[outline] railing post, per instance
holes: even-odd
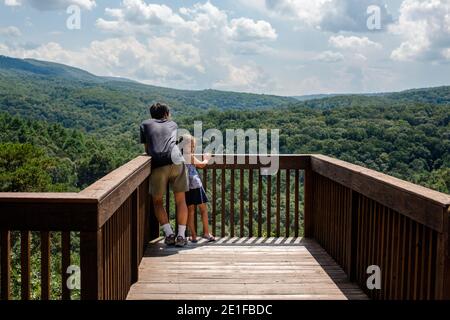
[[[445,208],[443,214],[444,212],[444,224],[443,233],[438,235],[438,240],[437,255],[438,259],[437,263],[436,282],[436,299],[443,300],[450,300],[450,240],[449,236],[450,232],[450,208]]]
[[[350,281],[356,281],[356,270],[357,260],[358,222],[358,209],[359,195],[356,191],[351,191],[351,198],[350,219],[349,224],[350,222],[350,231],[348,235],[347,244],[348,255],[347,253],[348,260],[347,263],[348,267],[347,274]]]
[[[0,300],[10,300],[10,291],[11,269],[11,248],[10,231],[5,230],[1,230],[0,233],[1,260],[0,272],[1,276],[1,283],[0,290],[1,294],[0,296]]]
[[[313,238],[314,236],[313,213],[313,209],[312,205],[313,201],[313,185],[314,181],[313,172],[310,166],[305,170],[304,179],[304,238]]]
[[[139,188],[135,191],[134,191],[131,197],[132,204],[131,213],[131,220],[132,218],[131,225],[131,283],[137,283],[138,279],[139,257],[141,255],[137,252],[141,246],[138,242],[140,239],[139,232],[138,220],[139,210]]]
[[[81,232],[80,246],[81,292],[81,300],[102,300],[103,298],[103,253],[103,228],[95,232]]]
[[[443,298],[446,300],[450,300],[450,207],[448,207],[445,213],[444,220],[445,220],[447,225],[445,229],[446,231],[446,247],[444,273],[445,271],[444,287]]]

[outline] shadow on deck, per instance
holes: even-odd
[[[349,282],[345,273],[327,253],[315,241],[299,238],[221,238],[215,243],[208,243],[201,241],[197,244],[190,244],[185,248],[167,247],[160,238],[149,246],[139,268],[139,281],[131,287],[127,300],[167,300],[171,299],[184,300],[212,300],[216,299],[233,300],[269,300],[284,299],[295,300],[312,299],[316,300],[323,299],[343,300],[352,299],[367,299],[367,297],[357,285]]]

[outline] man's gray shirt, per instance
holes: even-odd
[[[147,151],[148,155],[152,157],[152,166],[155,168],[173,164],[174,163],[179,163],[182,158],[181,153],[177,146],[177,135],[178,125],[173,121],[164,119],[164,120],[149,119],[143,122],[140,127],[140,142],[148,145]]]

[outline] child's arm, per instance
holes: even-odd
[[[196,167],[197,168],[201,169],[205,168],[208,164],[211,157],[209,154],[205,154],[204,156],[204,160],[202,161],[198,159],[194,156],[193,157],[193,163]]]

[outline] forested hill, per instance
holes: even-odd
[[[445,104],[450,105],[450,86],[440,86],[442,87],[427,88],[407,90],[402,92],[384,93],[358,94],[321,94],[317,95],[295,96],[298,101],[307,102],[310,107],[327,108],[332,108],[338,106],[343,106],[351,104],[358,101],[375,101],[387,103],[391,101],[396,101],[437,104]]]
[[[138,124],[148,117],[148,103],[163,100],[175,108],[174,117],[181,127],[190,129],[194,121],[201,120],[205,130],[212,128],[223,130],[230,128],[272,128],[281,130],[281,153],[322,153],[377,170],[444,192],[450,191],[450,87],[411,90],[406,92],[369,95],[351,95],[322,97],[302,102],[293,98],[213,91],[184,91],[148,86],[127,80],[99,77],[78,69],[47,62],[0,57],[0,191],[36,191],[79,190],[143,151],[138,142]]]
[[[60,123],[67,127],[85,128],[88,132],[111,124],[111,119],[118,122],[113,125],[126,126],[130,125],[129,119],[136,119],[147,115],[146,106],[155,101],[163,101],[170,104],[178,114],[188,113],[197,110],[216,108],[222,110],[230,108],[246,108],[277,107],[295,102],[294,98],[241,93],[225,92],[213,90],[193,91],[170,89],[146,85],[126,79],[106,77],[98,77],[82,70],[59,64],[28,59],[24,60],[0,56],[0,110],[6,111],[34,119],[41,119]]]

